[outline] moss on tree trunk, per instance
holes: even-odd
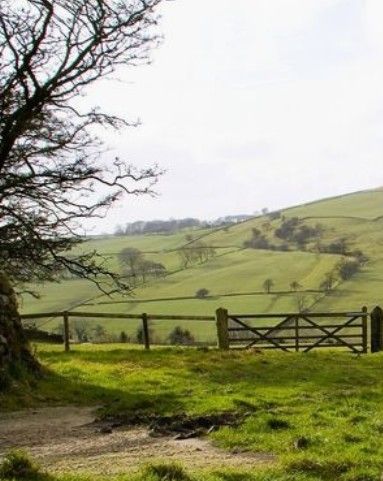
[[[25,371],[36,374],[39,372],[40,368],[39,364],[30,351],[28,340],[24,334],[18,310],[16,295],[10,283],[4,274],[0,272],[0,391],[5,388],[5,381],[16,372]]]

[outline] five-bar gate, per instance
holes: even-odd
[[[264,349],[279,349],[285,351],[299,351],[308,352],[316,348],[337,347],[348,349],[355,353],[366,353],[368,348],[368,321],[367,308],[364,308],[359,312],[323,313],[268,314],[254,314],[238,315],[228,314],[228,334],[230,347],[240,347],[244,348],[257,347]]]

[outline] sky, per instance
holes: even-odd
[[[164,43],[152,53],[153,63],[149,66],[119,70],[115,76],[118,80],[101,81],[88,92],[87,101],[101,106],[104,110],[131,120],[142,119],[140,128],[124,130],[118,134],[104,133],[103,137],[109,149],[107,156],[117,156],[140,167],[158,163],[166,172],[156,187],[158,197],[125,197],[109,213],[106,219],[96,224],[92,232],[112,232],[116,225],[139,220],[196,217],[206,219],[235,214],[252,214],[264,208],[277,209],[321,198],[383,185],[383,0],[176,0],[164,2],[161,9],[160,29],[164,36]]]

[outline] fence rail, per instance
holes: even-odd
[[[70,318],[77,318],[137,320],[142,321],[143,344],[146,349],[150,349],[151,342],[148,322],[153,320],[198,321],[216,321],[218,348],[221,349],[257,347],[263,349],[280,349],[284,351],[293,350],[307,352],[317,348],[325,348],[340,347],[348,349],[355,353],[368,353],[368,335],[370,331],[370,340],[371,352],[383,351],[383,310],[378,306],[369,314],[366,306],[359,311],[300,313],[230,314],[226,309],[220,308],[211,316],[150,314],[146,313],[138,314],[114,313],[70,311],[59,311],[22,315],[21,320],[29,320],[53,318],[61,317],[63,319],[65,352],[70,351]],[[253,323],[261,320],[279,320],[275,325],[257,325]]]

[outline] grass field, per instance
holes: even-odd
[[[180,232],[172,235],[153,235],[122,237],[110,237],[91,240],[83,245],[82,249],[93,249],[107,257],[110,267],[119,271],[117,256],[121,249],[128,246],[139,248],[144,252],[147,259],[164,264],[170,274],[164,278],[152,281],[143,286],[135,288],[130,297],[115,296],[111,298],[101,296],[93,284],[80,280],[64,281],[60,284],[33,286],[42,293],[41,299],[24,298],[21,312],[30,313],[74,309],[81,311],[166,314],[212,315],[217,307],[224,307],[235,313],[297,311],[298,296],[304,296],[307,307],[311,310],[358,310],[364,305],[370,308],[383,303],[383,191],[379,189],[324,200],[284,210],[283,214],[286,218],[297,216],[307,225],[321,224],[323,229],[321,242],[328,243],[340,238],[346,238],[350,249],[359,249],[370,259],[352,279],[338,283],[330,293],[321,292],[299,293],[289,292],[291,282],[296,281],[302,286],[301,290],[318,290],[325,275],[339,262],[340,255],[314,253],[314,242],[309,243],[303,252],[290,242],[290,252],[278,252],[267,250],[243,249],[243,243],[250,238],[253,227],[260,229],[270,241],[275,242],[274,230],[282,223],[280,219],[271,220],[263,216],[224,229],[196,230]],[[197,240],[201,238],[207,245],[217,247],[217,255],[205,263],[181,269],[178,251],[185,244],[190,245],[190,236]],[[109,331],[118,333],[124,330],[130,335],[134,335],[138,323],[112,320],[104,325]],[[213,333],[208,324],[195,323],[188,325],[197,340],[211,340]],[[152,325],[159,338],[165,339],[175,324],[166,321]],[[262,283],[268,278],[274,279],[274,286],[270,295],[263,292]],[[201,288],[209,289],[209,297],[205,299],[195,299],[195,292]],[[58,320],[52,320],[47,326],[51,328],[57,325]],[[94,326],[96,322],[88,321]]]
[[[30,407],[74,404],[103,406],[102,414],[147,414],[170,415],[185,413],[191,415],[213,413],[224,411],[247,412],[248,416],[240,427],[223,427],[209,436],[212,442],[223,449],[276,454],[278,459],[274,465],[249,472],[222,468],[211,472],[182,472],[185,477],[161,477],[152,470],[135,475],[128,474],[117,479],[132,480],[201,480],[308,481],[379,481],[383,463],[383,446],[381,439],[383,428],[383,354],[356,357],[350,354],[330,351],[305,354],[234,352],[205,351],[194,349],[156,349],[150,352],[126,348],[121,345],[95,347],[91,346],[78,347],[71,354],[64,354],[57,348],[40,344],[37,349],[41,360],[49,369],[49,374],[27,389],[15,389],[12,394],[0,397],[0,409],[4,410]],[[70,474],[68,465],[68,474],[59,479],[84,479]],[[112,479],[92,476],[86,479]]]

